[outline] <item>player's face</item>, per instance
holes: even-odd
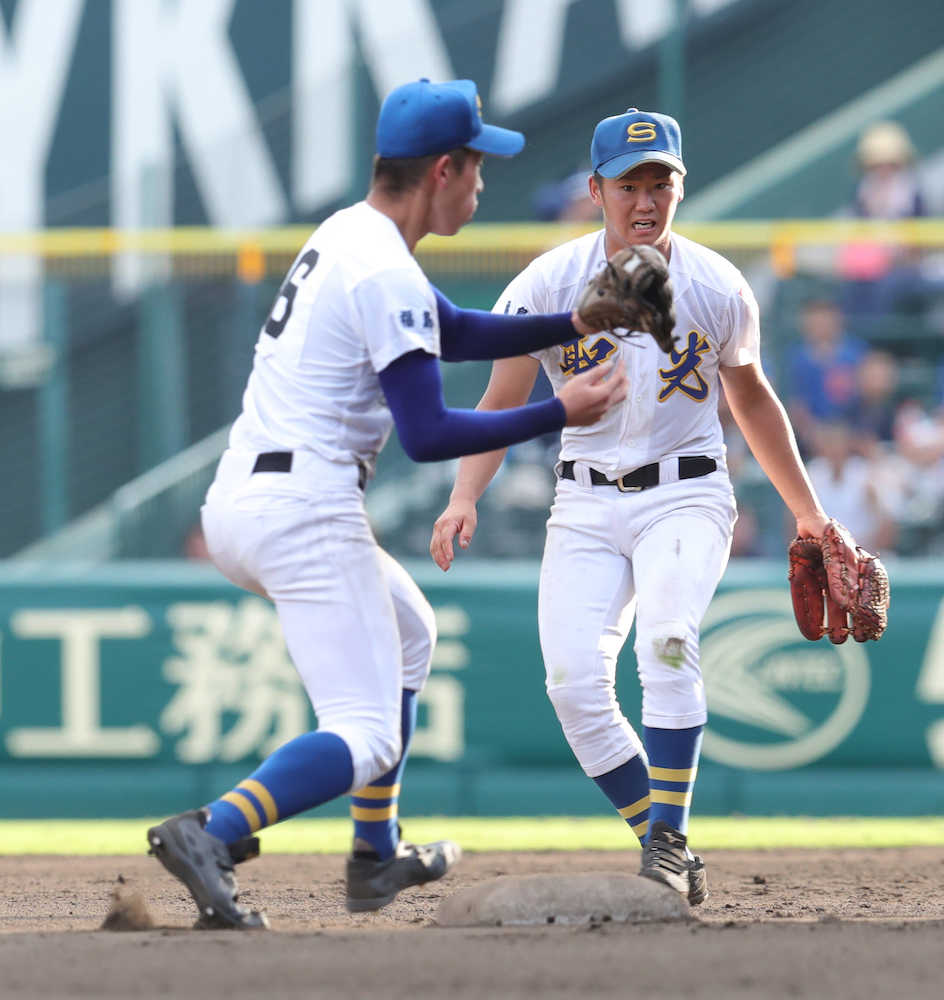
[[[484,188],[484,183],[481,173],[483,154],[473,151],[468,151],[462,171],[456,171],[454,165],[450,162],[443,182],[437,190],[433,203],[430,232],[440,235],[453,235],[472,219],[478,206],[478,196]]]
[[[603,208],[607,238],[607,250],[608,256],[626,246],[645,244],[654,246],[668,256],[671,228],[678,204],[684,194],[681,175],[666,166],[656,163],[647,163],[636,167],[619,178],[601,178],[599,183],[591,176],[590,189],[594,202]]]

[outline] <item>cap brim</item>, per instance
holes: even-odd
[[[488,154],[508,157],[516,155],[524,148],[525,138],[522,133],[492,125],[483,124],[481,132],[465,145],[474,150]]]
[[[658,151],[643,151],[632,153],[628,153],[617,156],[596,168],[597,172],[602,176],[610,179],[620,177],[629,170],[641,164],[652,162],[664,164],[684,176],[686,172],[684,165],[680,159],[669,153]]]

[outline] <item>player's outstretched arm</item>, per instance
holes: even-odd
[[[434,287],[440,330],[440,346],[442,360],[450,362],[503,359],[521,356],[570,341],[594,332],[597,327],[588,324],[581,318],[576,309],[569,313],[504,314],[457,307]]]
[[[503,411],[487,412],[446,408],[443,396],[438,358],[421,350],[415,350],[399,357],[378,375],[392,413],[404,451],[415,461],[433,461],[490,451],[539,436],[567,425],[583,425],[593,423],[612,406],[622,401],[626,394],[626,376],[622,368],[615,370],[612,362],[605,363],[573,379],[559,397]]]
[[[806,472],[797,448],[794,434],[785,410],[758,363],[742,366],[721,368],[721,379],[729,406],[753,454],[795,518],[798,537],[820,537],[828,520]]]

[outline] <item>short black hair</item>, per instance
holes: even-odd
[[[372,179],[372,187],[381,188],[385,193],[393,195],[401,194],[414,188],[418,185],[431,165],[442,155],[448,155],[458,173],[464,170],[469,156],[479,156],[483,155],[465,147],[458,147],[447,152],[412,158],[386,158],[374,156]]]

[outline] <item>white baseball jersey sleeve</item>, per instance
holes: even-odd
[[[708,455],[724,467],[725,448],[718,413],[719,367],[748,365],[759,358],[759,324],[757,303],[743,275],[720,254],[673,233],[669,269],[674,289],[676,350],[664,354],[648,334],[623,341],[604,331],[535,353],[556,393],[571,377],[606,359],[620,358],[630,382],[626,399],[592,426],[563,428],[560,459],[585,462],[612,477],[651,463],[681,455]],[[603,230],[569,242],[538,257],[509,284],[492,311],[509,313],[571,311],[584,285],[606,264]]]
[[[230,449],[247,452],[310,450],[331,461],[372,465],[392,430],[392,419],[377,374],[403,354],[419,349],[440,356],[439,324],[434,292],[392,220],[363,202],[334,214],[315,231],[300,252],[260,333],[241,412],[230,434]]]

